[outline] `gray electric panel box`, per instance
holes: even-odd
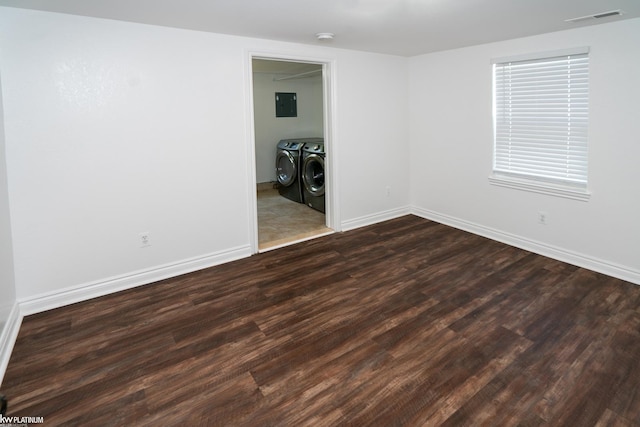
[[[275,95],[276,117],[297,117],[297,97],[296,93],[288,93],[276,92]]]

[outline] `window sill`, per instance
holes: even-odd
[[[500,175],[491,175],[488,180],[492,185],[532,192],[554,196],[581,201],[590,201],[591,193],[585,189],[578,188],[530,180],[523,179]]]

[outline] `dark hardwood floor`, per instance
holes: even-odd
[[[25,318],[1,390],[9,399],[9,416],[43,416],[47,426],[73,425],[368,426],[493,426],[510,425],[623,426],[640,424],[640,287],[419,218],[408,216],[344,233],[339,233],[183,276]]]

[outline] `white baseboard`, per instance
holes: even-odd
[[[346,221],[341,223],[342,231],[346,231],[370,225],[403,216],[411,213],[409,206],[405,207],[389,210],[370,215],[365,216]]]
[[[0,334],[0,384],[1,386],[11,355],[12,351],[16,341],[22,321],[22,317],[18,303],[16,302],[13,307],[5,324]]]
[[[498,230],[425,209],[413,207],[410,212],[421,217],[494,240],[567,263],[574,265],[640,285],[640,271],[565,249]]]
[[[250,256],[252,252],[250,246],[243,246],[203,256],[181,261],[81,285],[63,290],[18,301],[14,305],[0,334],[0,384],[1,384],[24,316],[37,313],[97,297],[151,283]],[[526,250],[640,285],[640,271],[629,268],[529,239],[432,211],[415,207],[403,207],[357,218],[341,223],[344,231],[366,226],[405,215],[412,214]]]
[[[28,298],[23,300],[19,300],[20,312],[25,316],[75,303],[144,285],[232,261],[250,256],[252,252],[250,246],[243,246],[199,257],[193,258],[134,272],[124,275],[84,284],[63,290]]]

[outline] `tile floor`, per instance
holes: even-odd
[[[259,251],[281,246],[292,242],[304,240],[317,236],[327,234],[333,231],[325,225],[325,215],[303,204],[292,201],[280,195],[273,185],[260,183],[258,187],[257,196],[258,220]]]

